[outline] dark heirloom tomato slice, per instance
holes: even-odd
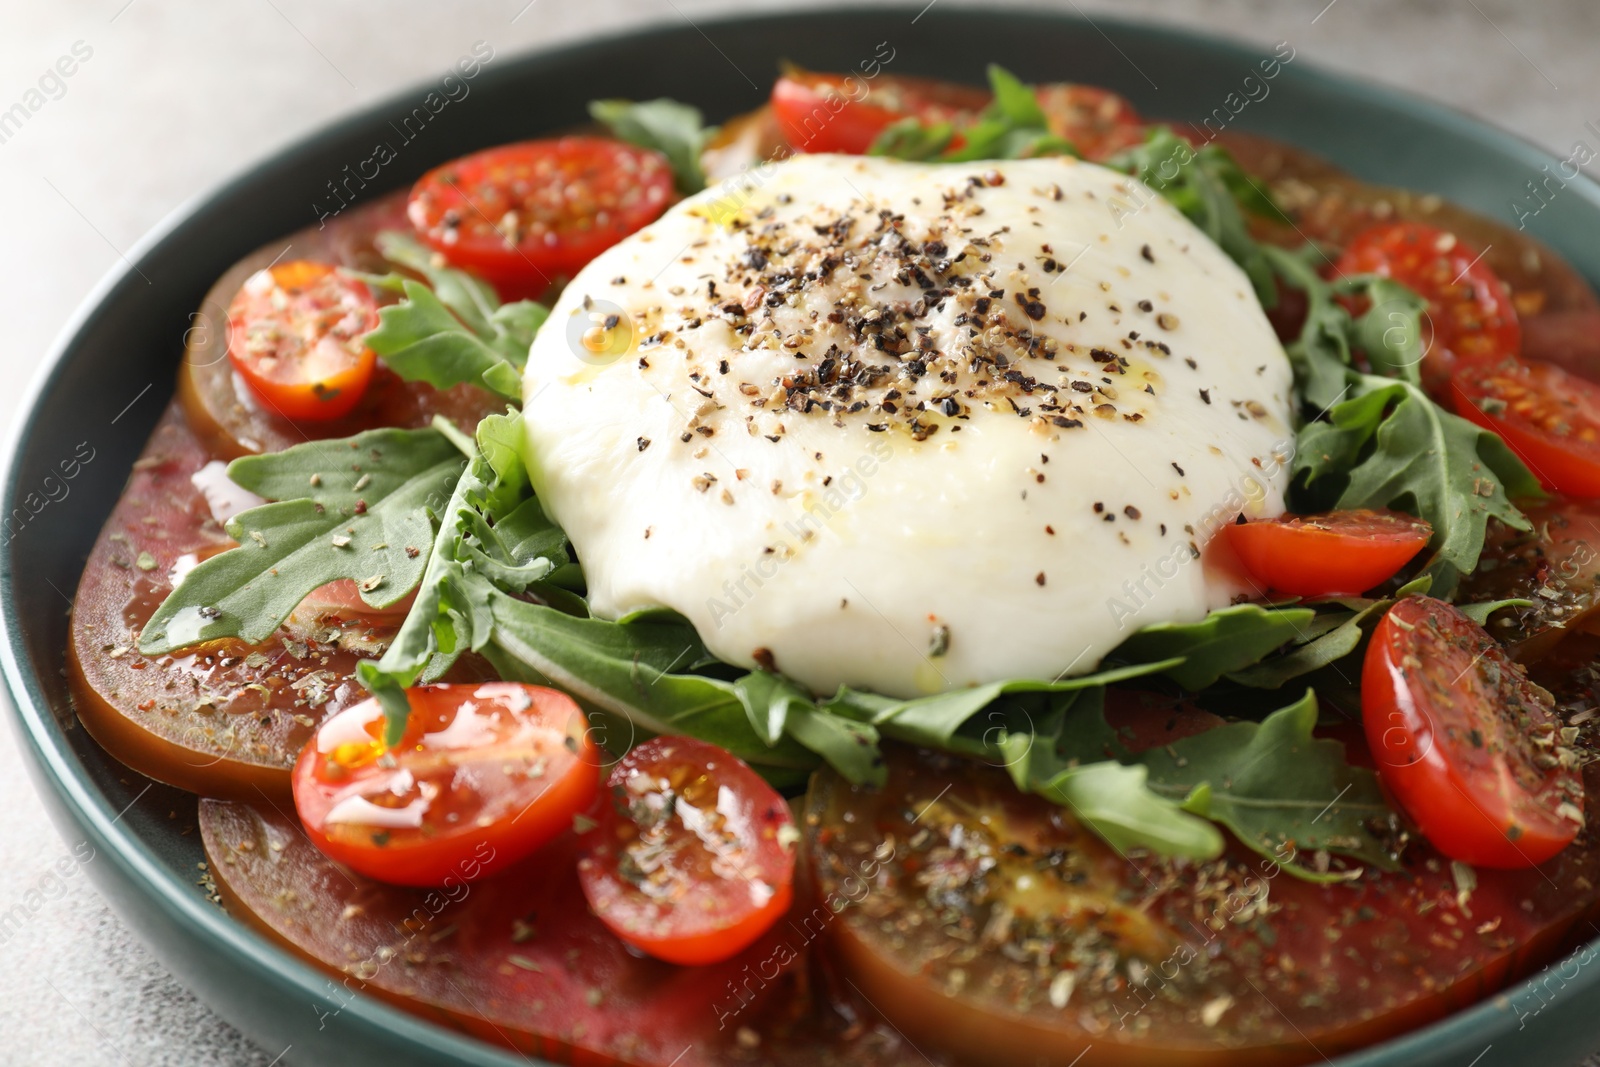
[[[570,277],[602,251],[651,222],[665,210],[673,196],[673,172],[662,154],[616,141],[590,137],[567,138],[522,142],[484,150],[455,160],[424,175],[411,192],[407,214],[419,235],[455,266],[475,272],[492,282],[506,300],[540,296],[558,279]]]
[[[356,617],[328,610],[299,610],[273,638],[256,646],[225,640],[173,655],[145,657],[137,651],[137,634],[173,587],[173,573],[233,544],[213,517],[191,476],[209,460],[175,404],[158,425],[88,558],[73,605],[69,662],[76,711],[89,733],[120,761],[149,776],[207,796],[288,798],[290,769],[319,721],[367,696],[351,676],[361,658],[376,654],[392,640],[400,620]],[[485,675],[487,665],[475,657],[459,664],[450,677],[468,681]]]
[[[1483,260],[1477,249],[1471,248],[1450,232],[1420,223],[1385,223],[1356,234],[1338,260],[1334,270],[1341,275],[1369,273],[1387,276],[1411,288],[1427,302],[1427,317],[1423,324],[1424,380],[1431,390],[1439,391],[1459,365],[1521,354],[1521,328],[1506,285]]]
[[[1447,856],[1476,866],[1512,868],[1541,864],[1570,844],[1583,827],[1584,795],[1575,752],[1563,744],[1550,695],[1529,681],[1518,664],[1483,629],[1449,604],[1429,597],[1408,597],[1390,609],[1373,634],[1362,672],[1362,719],[1383,783],[1432,845]]]
[[[1069,141],[1083,158],[1095,161],[1104,159],[1143,140],[1146,132],[1144,122],[1130,102],[1115,92],[1094,86],[1071,83],[1053,83],[1038,86],[1035,91],[1051,132]]]
[[[957,128],[973,123],[992,98],[988,91],[971,86],[925,78],[882,75],[871,80],[857,75],[817,73],[795,69],[780,77],[774,85],[770,102],[779,126],[793,149],[810,153],[865,154],[880,134],[893,123],[912,117],[928,125],[950,122]]]
[[[1491,633],[1507,644],[1514,658],[1525,664],[1541,660],[1575,632],[1600,632],[1600,523],[1600,501],[1571,499],[1557,496],[1519,505],[1533,528],[1520,532],[1495,521],[1489,525],[1485,546],[1477,571],[1464,577],[1458,598],[1462,603],[1521,599],[1532,602],[1495,613],[1490,624]]]
[[[569,696],[548,688],[497,681],[473,685],[429,685],[407,689],[411,711],[402,741],[390,749],[383,744],[386,717],[376,698],[350,707],[323,723],[296,763],[293,782],[295,805],[309,837],[325,854],[373,878],[402,885],[440,886],[449,879],[468,880],[462,866],[472,861],[477,874],[489,874],[517,861],[571,828],[573,817],[590,805],[596,796],[602,753],[588,735],[586,717]]]
[[[396,194],[346,212],[256,251],[233,266],[213,286],[185,332],[185,353],[178,380],[178,395],[195,432],[213,456],[226,460],[247,454],[278,451],[310,439],[339,438],[379,426],[426,427],[438,413],[469,431],[483,415],[503,409],[503,402],[484,389],[464,384],[442,392],[422,382],[406,382],[378,362],[354,409],[338,419],[299,421],[285,417],[263,402],[235,369],[228,352],[233,334],[227,310],[248,278],[288,255],[377,272],[390,269],[371,244],[381,230],[405,230],[404,194]]]
[[[579,876],[593,910],[621,939],[662,960],[693,965],[721,961],[738,953],[768,929],[786,911],[791,900],[797,837],[787,804],[764,780],[725,749],[690,738],[660,737],[637,746],[611,770],[595,827],[584,836]]]
[[[726,964],[686,970],[633,953],[590,913],[575,875],[576,847],[571,833],[498,875],[467,883],[475,865],[496,862],[492,845],[469,858],[461,876],[432,891],[383,884],[340,868],[311,845],[290,813],[209,800],[200,804],[200,827],[212,877],[228,911],[331,974],[326,1001],[314,1006],[329,1025],[358,992],[381,997],[421,1016],[531,1057],[595,1067],[620,1063],[640,1067],[699,1067],[765,1061],[734,1046],[740,1028],[765,1035],[767,1006],[801,1000],[805,987],[792,976],[795,953],[769,938]]]
[[[1592,381],[1600,381],[1600,311],[1585,309],[1538,315],[1523,321],[1523,354],[1529,360],[1553,363],[1574,374]]]
[[[827,770],[816,777],[806,807],[807,852],[818,890],[825,941],[845,978],[926,1054],[943,1049],[975,1067],[1069,1067],[1090,1047],[1083,1061],[1114,1067],[1225,1067],[1311,1063],[1421,1026],[1482,998],[1548,959],[1594,910],[1600,855],[1587,839],[1538,871],[1479,870],[1476,888],[1463,892],[1436,852],[1413,844],[1403,873],[1368,871],[1354,882],[1320,885],[1303,882],[1236,844],[1217,860],[1200,865],[1116,852],[1079,826],[1068,811],[1017,791],[1005,771],[904,749],[890,749],[885,788],[854,787]],[[1537,1010],[1539,1000],[1522,993],[1517,1010]]]
[[[1331,512],[1314,516],[1283,516],[1225,526],[1224,537],[1252,576],[1267,590],[1305,597],[1360,594],[1391,577],[1427,544],[1433,531],[1426,521],[1396,512],[1363,509]]]
[[[1500,435],[1548,489],[1575,496],[1600,498],[1600,385],[1572,374],[1554,364],[1510,359],[1462,368],[1451,381],[1452,405],[1460,415]]]
[[[249,276],[229,306],[229,359],[263,405],[292,420],[321,421],[340,418],[355,408],[372,378],[377,356],[365,345],[364,336],[378,326],[377,304],[366,284],[336,270],[332,265],[305,260],[288,260]]]

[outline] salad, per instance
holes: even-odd
[[[218,280],[188,335],[176,391],[89,558],[74,602],[70,671],[82,724],[129,768],[198,794],[207,887],[230,913],[329,973],[325,1020],[362,992],[523,1053],[582,1065],[1038,1063],[1306,1063],[1400,1034],[1496,992],[1590,934],[1600,905],[1600,846],[1587,831],[1595,735],[1600,466],[1600,299],[1560,258],[1525,236],[1426,196],[1364,184],[1283,143],[1151,120],[1111,90],[1071,83],[1028,85],[996,66],[986,88],[863,71],[783,71],[765,107],[714,127],[676,101],[595,101],[591,129],[478,151],[246,258]]]

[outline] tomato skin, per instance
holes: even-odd
[[[321,422],[343,417],[359,403],[373,375],[377,360],[362,339],[378,325],[377,304],[366,285],[323,263],[300,260],[279,264],[251,275],[234,297],[228,311],[229,334],[228,355],[234,368],[263,403],[284,418]]]
[[[1427,316],[1423,323],[1423,383],[1434,393],[1441,391],[1459,365],[1521,354],[1521,326],[1507,287],[1476,251],[1447,231],[1419,222],[1381,223],[1355,235],[1334,266],[1335,275],[1378,274],[1403,283],[1427,301]]]
[[[1584,792],[1574,756],[1556,747],[1558,723],[1549,694],[1531,683],[1505,650],[1475,623],[1449,604],[1429,597],[1408,597],[1391,608],[1374,632],[1362,670],[1362,722],[1383,784],[1433,846],[1450,858],[1480,867],[1514,868],[1538,865],[1568,846],[1581,829]]]
[[[1361,509],[1314,516],[1284,516],[1225,526],[1223,536],[1252,576],[1272,591],[1308,597],[1360,594],[1391,577],[1428,543],[1432,530],[1426,521],[1396,512]]]
[[[1051,132],[1069,141],[1083,158],[1092,161],[1103,160],[1142,141],[1145,136],[1145,123],[1130,102],[1117,93],[1099,87],[1072,83],[1053,83],[1038,86],[1035,91]]]
[[[479,274],[493,284],[505,300],[539,297],[559,279],[569,278],[601,252],[656,219],[673,200],[673,174],[662,154],[612,140],[590,136],[519,142],[480,151],[445,164],[424,175],[413,188],[406,211],[419,236],[453,265]]]
[[[806,153],[865,154],[884,129],[905,118],[915,118],[926,124],[949,122],[958,128],[971,123],[992,98],[985,89],[931,79],[882,75],[875,79],[792,70],[776,80],[770,100],[779,125],[791,148]]]
[[[436,886],[483,876],[523,858],[571,827],[573,817],[594,802],[602,754],[588,735],[584,714],[568,696],[554,690],[509,682],[476,685],[437,684],[410,688],[411,715],[401,743],[387,750],[381,742],[386,720],[377,699],[367,700],[327,720],[302,752],[292,775],[295,804],[309,838],[328,856],[373,878],[401,885]]]
[[[635,748],[612,769],[593,830],[584,835],[578,876],[593,910],[623,941],[656,958],[683,965],[704,965],[728,959],[753,942],[786,912],[792,899],[796,837],[788,804],[748,766],[720,747],[690,738],[658,737]]]
[[[1451,402],[1457,414],[1500,435],[1508,446],[1525,462],[1546,489],[1579,497],[1600,497],[1600,386],[1550,363],[1511,359],[1463,368],[1450,382]]]

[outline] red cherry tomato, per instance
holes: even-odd
[[[1479,251],[1460,243],[1452,233],[1422,223],[1400,222],[1379,224],[1356,235],[1334,266],[1340,275],[1371,273],[1390,277],[1412,289],[1427,302],[1427,316],[1423,324],[1423,382],[1435,393],[1443,389],[1458,364],[1520,355],[1521,329],[1507,285],[1480,259]]]
[[[864,154],[888,126],[909,117],[927,124],[949,122],[958,128],[973,123],[992,97],[985,89],[930,79],[884,75],[871,79],[855,75],[824,74],[793,70],[776,80],[770,100],[779,125],[790,145],[799,152]]]
[[[364,344],[365,335],[378,325],[377,305],[366,285],[320,262],[291,261],[260,271],[249,277],[230,303],[228,354],[235,369],[264,404],[283,417],[298,420],[330,420],[348,414],[360,400],[373,375],[376,357]]]
[[[511,683],[473,685],[432,684],[407,690],[412,712],[402,741],[390,750],[383,745],[384,713],[375,698],[353,706],[327,720],[302,752],[293,773],[294,802],[309,838],[328,856],[376,879],[403,885],[436,886],[489,874],[529,854],[572,826],[574,817],[594,803],[603,755],[588,736],[585,715],[569,697],[552,689]]]
[[[1370,589],[1393,575],[1428,543],[1433,529],[1423,519],[1384,510],[1348,510],[1310,516],[1284,516],[1225,526],[1223,535],[1251,575],[1266,589],[1303,597],[1351,595]]]
[[[579,878],[592,909],[622,940],[657,958],[684,965],[701,965],[727,959],[754,941],[786,911],[792,898],[796,834],[786,801],[744,763],[716,745],[681,737],[658,737],[638,746],[611,770],[596,826],[583,838]]]
[[[1099,87],[1069,83],[1054,83],[1037,86],[1036,93],[1051,132],[1069,141],[1082,157],[1089,160],[1102,160],[1145,139],[1145,123],[1130,102],[1118,94]]]
[[[481,274],[508,300],[539,296],[559,278],[569,278],[602,251],[656,219],[673,199],[673,175],[664,155],[616,141],[588,136],[508,144],[469,155],[428,172],[413,188],[406,212],[420,236],[455,266]]]
[[[1571,373],[1552,363],[1507,359],[1493,363],[1462,368],[1451,381],[1451,399],[1456,413],[1500,435],[1547,489],[1575,496],[1600,497],[1600,385]]]
[[[1480,867],[1515,868],[1541,864],[1569,844],[1583,826],[1584,793],[1575,755],[1562,747],[1550,695],[1528,680],[1521,667],[1479,626],[1451,605],[1429,597],[1409,597],[1396,604],[1378,625],[1366,653],[1362,681],[1362,722],[1383,783],[1431,844],[1448,857]]]

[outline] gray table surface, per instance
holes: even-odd
[[[421,0],[338,4],[327,0],[240,0],[190,5],[176,0],[75,0],[46,4],[7,0],[0,28],[0,111],[19,100],[63,54],[91,53],[17,134],[0,144],[0,204],[5,204],[0,313],[10,339],[0,350],[0,375],[17,384],[27,380],[73,308],[134,241],[178,205],[327,120],[441,71],[479,39],[505,54],[648,20],[696,20],[725,11],[801,6],[757,0],[472,0],[445,5]],[[3,731],[0,745],[0,915],[26,903],[27,922],[0,934],[0,1065],[258,1066],[299,1061],[279,1047],[257,1049],[172,978],[110,910],[75,864],[65,878],[52,872],[69,850],[51,828],[24,773],[11,732]],[[1566,156],[1586,121],[1600,119],[1600,6],[1589,0],[1125,0],[1057,0],[1038,6],[1160,19],[1265,45],[1288,39],[1305,59],[1426,94],[1484,116]],[[23,389],[0,389],[0,429],[14,417]],[[710,48],[692,62],[723,62]]]

